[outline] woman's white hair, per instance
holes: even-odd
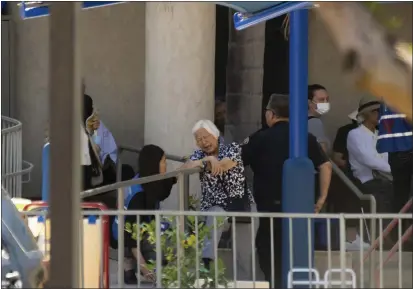
[[[218,139],[220,135],[220,132],[216,126],[212,121],[205,119],[207,120],[200,120],[193,126],[192,130],[192,134],[195,135],[195,134],[198,130],[202,128],[204,129],[216,138]]]

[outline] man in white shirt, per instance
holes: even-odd
[[[375,97],[367,96],[360,101],[357,118],[361,123],[359,127],[350,131],[347,141],[347,147],[349,154],[349,160],[352,172],[355,178],[360,181],[362,192],[366,194],[372,194],[376,199],[378,212],[387,213],[392,213],[393,191],[393,187],[391,179],[391,170],[388,161],[388,157],[387,153],[379,154],[376,149],[377,137],[378,133],[376,128],[378,124],[380,103]]]

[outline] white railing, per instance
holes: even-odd
[[[269,218],[271,225],[286,219],[288,226],[290,248],[288,254],[291,264],[286,278],[288,289],[297,286],[313,288],[369,288],[372,280],[378,288],[411,288],[412,259],[411,254],[400,249],[393,257],[392,262],[386,261],[385,238],[382,233],[379,238],[380,243],[376,251],[372,253],[378,255],[374,267],[379,269],[376,275],[370,277],[368,266],[371,259],[364,259],[368,250],[362,248],[356,252],[347,252],[345,246],[346,238],[345,233],[346,221],[357,219],[362,229],[366,220],[374,220],[378,222],[379,231],[383,232],[383,225],[395,219],[401,224],[411,219],[412,214],[296,214],[274,213],[232,212],[167,211],[109,211],[84,203],[81,237],[82,251],[81,264],[84,287],[99,286],[105,288],[109,285],[124,288],[123,272],[111,272],[119,269],[119,264],[124,262],[124,256],[117,260],[108,260],[108,216],[137,216],[138,222],[141,216],[153,215],[154,219],[153,224],[145,229],[152,237],[154,279],[137,274],[138,287],[179,288],[186,286],[199,289],[204,282],[209,282],[209,287],[215,286],[233,288],[270,288],[270,284],[278,286],[282,283],[277,277],[278,273],[274,272],[276,263],[282,261],[276,257],[278,248],[274,245],[274,238],[278,233],[269,225],[268,232],[271,236],[271,249],[267,252],[271,259],[271,277],[266,279],[262,274],[260,267],[260,256],[256,256],[256,229],[264,218]],[[48,222],[47,212],[37,210],[41,208],[46,208],[48,204],[32,203],[30,211],[26,215],[44,215],[40,217],[31,217],[29,223],[42,246],[48,246],[46,251],[50,251],[50,232],[45,227]],[[202,250],[205,243],[202,237],[206,217],[214,218],[213,225],[208,229],[213,233],[210,237],[214,250],[214,260],[222,260],[212,263],[207,273],[202,262]],[[323,220],[327,227],[326,243],[328,247],[323,251],[313,251],[311,228],[316,220]],[[292,247],[295,237],[308,244],[310,254],[305,258],[308,262],[306,266],[294,264],[296,250]],[[229,222],[232,235],[232,244],[230,249],[218,249],[217,231],[228,226],[222,226],[223,222]],[[308,239],[293,234],[295,223],[306,220],[308,230],[305,234]],[[139,252],[143,247],[142,236],[139,232],[136,236],[136,247]],[[339,232],[338,248],[334,248],[334,230]],[[250,224],[236,222],[237,218],[250,218]],[[183,217],[187,226],[183,233],[180,228]],[[136,268],[141,268],[141,260],[136,258]],[[338,230],[333,229],[334,220],[338,220]],[[164,231],[163,222],[169,222],[169,228]],[[402,228],[399,224],[398,237],[402,236]],[[365,232],[361,231],[360,238],[364,241]],[[245,239],[250,243],[244,247]]]
[[[3,186],[10,195],[12,197],[21,197],[22,189],[22,183],[30,181],[30,173],[33,167],[31,163],[22,160],[22,123],[19,121],[2,115],[1,120],[1,139],[2,155],[1,153],[2,161],[2,172],[1,181]],[[23,181],[23,176],[27,175],[27,179]]]

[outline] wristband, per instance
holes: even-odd
[[[207,161],[206,160],[202,160],[202,169],[205,171],[207,167]]]

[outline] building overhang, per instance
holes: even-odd
[[[24,19],[30,19],[42,17],[49,16],[49,7],[48,2],[44,1],[21,1],[18,5],[21,18]],[[90,9],[100,7],[125,3],[124,1],[83,1],[82,8],[85,9]]]
[[[305,1],[298,1],[294,2],[282,1],[267,2],[261,1],[231,1],[226,2],[215,2],[216,4],[228,7],[236,11],[237,12],[233,15],[234,25],[237,30],[241,30],[246,28],[289,13],[296,10],[312,8],[314,6],[311,2]],[[23,19],[29,19],[41,17],[49,15],[49,10],[48,3],[44,1],[21,1],[19,4],[20,14]],[[83,9],[88,9],[124,3],[126,1],[83,1]]]
[[[235,29],[240,30],[244,29],[249,27],[269,20],[289,13],[293,11],[304,9],[308,9],[314,7],[313,3],[306,1],[299,1],[295,2],[283,1],[274,2],[250,1],[245,2],[239,1],[232,1],[230,2],[215,2],[219,5],[222,5],[233,9],[237,11],[234,15],[233,18]]]

